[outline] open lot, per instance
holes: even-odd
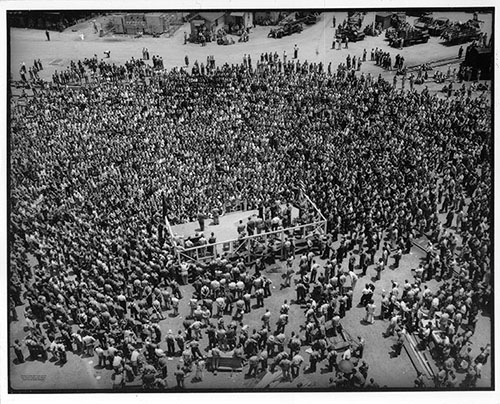
[[[295,43],[299,48],[299,61],[322,62],[326,68],[330,62],[334,68],[340,63],[345,62],[347,55],[361,57],[365,48],[368,53],[367,62],[362,65],[361,71],[391,80],[395,72],[386,71],[369,60],[370,50],[378,47],[390,52],[393,57],[398,53],[404,57],[407,65],[412,66],[457,56],[460,45],[444,46],[440,37],[431,37],[428,43],[407,47],[401,50],[389,47],[383,32],[379,37],[368,36],[362,41],[349,44],[349,49],[333,50],[332,46],[334,30],[332,24],[334,16],[338,24],[348,17],[346,12],[323,12],[317,24],[310,26],[304,26],[304,32],[276,39],[266,37],[272,27],[258,26],[252,29],[249,42],[239,43],[235,37],[235,44],[226,46],[208,42],[204,47],[198,44],[184,44],[184,32],[190,33],[189,23],[184,24],[171,38],[145,36],[140,38],[124,35],[110,35],[100,38],[94,31],[91,22],[81,23],[62,32],[51,32],[51,42],[47,41],[44,31],[14,28],[10,30],[11,50],[10,66],[12,79],[18,80],[20,63],[32,64],[34,58],[41,59],[44,69],[40,74],[49,80],[55,70],[61,70],[69,65],[70,60],[90,58],[96,55],[100,58],[104,58],[104,51],[111,50],[110,63],[122,63],[133,58],[142,58],[142,48],[148,48],[151,56],[156,55],[162,56],[167,69],[184,65],[184,58],[187,54],[192,64],[196,60],[205,63],[207,56],[213,55],[217,64],[230,63],[241,63],[244,54],[250,55],[253,61],[258,61],[262,52],[277,52],[281,56],[285,50],[288,57],[292,57]],[[452,21],[466,21],[472,18],[472,13],[456,12],[435,12],[435,18],[445,15]],[[483,30],[490,38],[492,31],[492,14],[479,14]],[[375,12],[369,12],[365,15],[362,27],[372,23],[375,18]],[[442,88],[428,82],[429,89]],[[99,19],[104,25],[109,17],[104,16]],[[416,17],[407,17],[407,21],[413,22]],[[445,65],[441,70],[446,71]]]
[[[250,54],[254,61],[258,60],[262,52],[277,52],[281,55],[285,51],[291,57],[295,43],[299,48],[299,59],[335,65],[345,61],[347,54],[361,56],[365,48],[368,53],[375,47],[390,51],[394,56],[398,53],[404,56],[408,66],[456,56],[460,45],[446,47],[434,36],[427,44],[417,45],[400,50],[389,48],[383,34],[378,37],[368,37],[362,42],[349,44],[349,49],[331,50],[333,32],[332,19],[335,14],[338,23],[346,17],[346,13],[324,12],[318,24],[305,28],[302,33],[279,39],[266,38],[271,27],[257,27],[253,29],[248,43],[236,43],[230,46],[221,46],[211,42],[204,47],[194,44],[184,45],[184,31],[190,30],[187,23],[170,38],[111,36],[100,38],[94,33],[90,24],[84,23],[60,33],[51,32],[51,42],[47,42],[43,31],[23,29],[10,29],[11,51],[10,60],[11,78],[19,80],[19,65],[22,61],[31,66],[33,59],[40,59],[44,67],[41,76],[49,80],[54,70],[61,70],[68,66],[71,60],[90,58],[95,54],[102,58],[107,50],[111,51],[110,63],[123,63],[132,57],[140,58],[142,48],[147,47],[152,55],[162,55],[166,68],[184,65],[184,55],[189,55],[190,60],[204,62],[209,55],[214,55],[217,64],[228,63],[240,63],[244,54]],[[366,341],[364,360],[370,365],[369,376],[381,385],[393,388],[411,388],[416,374],[406,353],[394,358],[390,356],[395,339],[382,337],[388,323],[377,319],[374,325],[365,325],[361,321],[365,313],[364,308],[356,307],[363,285],[375,275],[374,267],[370,266],[366,277],[359,280],[354,295],[354,306],[342,321],[343,326],[354,336],[362,336]],[[11,348],[10,367],[10,385],[14,389],[110,389],[112,369],[97,369],[97,357],[81,357],[68,353],[68,361],[62,368],[49,362],[30,361],[15,365]],[[273,314],[272,321],[273,327],[284,299],[295,299],[294,288],[280,288],[283,263],[268,269],[266,274],[273,282],[273,296],[265,300],[265,307],[245,315],[244,322],[258,329],[261,323],[260,318],[267,307]],[[375,304],[379,313],[382,290],[389,290],[393,279],[400,284],[413,278],[411,270],[417,267],[424,253],[414,247],[412,253],[403,257],[397,270],[385,269],[380,281],[376,282]],[[250,388],[256,385],[259,379],[246,379],[244,373],[206,373],[203,382],[192,383],[193,374],[186,378],[186,389],[229,388]],[[191,286],[186,286],[181,289],[185,297],[181,302],[179,317],[168,317],[160,323],[163,337],[170,328],[175,332],[182,327],[182,322],[188,312],[188,300],[192,292]],[[309,382],[308,387],[328,387],[331,374],[321,372],[322,364],[316,373],[305,375],[293,382],[280,382],[277,388],[296,388],[298,383]],[[472,340],[474,345],[473,356],[479,354],[479,348],[490,342],[491,319],[480,314],[476,332]],[[299,330],[304,321],[304,308],[293,303],[290,312],[290,323],[286,330]],[[361,72],[381,75],[390,81],[395,73],[386,71],[368,60],[362,67]],[[10,339],[23,338],[25,322],[22,318],[22,307],[17,307],[20,320],[11,324]],[[491,360],[484,368],[477,387],[487,387],[491,385]],[[180,358],[172,358],[169,366],[168,387],[175,386],[174,370]],[[491,15],[480,14],[480,19],[484,20],[484,31],[491,35]],[[472,14],[452,13],[447,15],[450,19],[464,21],[471,18]],[[362,27],[373,21],[374,13],[367,13]],[[429,83],[429,88],[436,92],[442,85]],[[437,282],[428,282],[429,288],[436,289]],[[308,363],[308,356],[303,347],[301,353]],[[206,347],[206,335],[200,346]],[[226,315],[226,324],[231,319]],[[79,34],[84,34],[83,41]]]

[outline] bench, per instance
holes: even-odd
[[[433,377],[437,375],[439,371],[432,357],[431,350],[431,346],[434,346],[434,343],[431,341],[428,346],[430,347],[419,352],[429,367]],[[422,345],[422,339],[416,334],[412,334],[412,335],[415,340],[417,344],[417,348]]]
[[[345,341],[344,342],[340,342],[333,345],[334,350],[338,352],[342,352],[346,350],[350,344],[349,342]]]
[[[438,375],[439,371],[439,370],[430,354],[426,352],[423,352],[422,354],[423,356],[430,368],[432,373],[432,375],[434,378]]]
[[[427,373],[423,366],[421,365],[413,348],[410,343],[406,340],[405,340],[403,344],[403,346],[411,361],[413,365],[417,372],[419,372],[423,374]]]
[[[221,356],[219,359],[219,365],[217,369],[219,371],[242,371],[243,367],[242,358],[235,357],[229,356]],[[213,356],[208,356],[206,362],[207,370],[214,370],[214,360]]]
[[[427,378],[432,380],[434,377],[428,364],[426,359],[423,356],[417,349],[417,344],[411,335],[404,334],[404,341],[403,346],[416,370],[426,376]]]

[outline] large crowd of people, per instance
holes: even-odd
[[[296,377],[303,360],[298,350],[304,343],[312,348],[308,370],[315,373],[317,363],[325,360],[334,375],[334,385],[376,388],[376,381],[367,382],[367,364],[363,362],[347,377],[338,370],[338,360],[362,355],[362,343],[354,345],[338,357],[326,338],[327,322],[337,333],[343,316],[351,307],[359,268],[364,276],[369,266],[376,269],[377,279],[393,257],[395,266],[412,247],[412,242],[425,234],[430,240],[425,264],[415,270],[413,282],[397,285],[383,298],[380,319],[389,319],[388,333],[420,332],[424,344],[434,344],[441,363],[438,387],[453,386],[456,367],[468,369],[466,386],[473,386],[487,357],[489,347],[478,361],[468,357],[468,342],[479,310],[491,310],[490,241],[491,197],[491,104],[485,96],[469,97],[465,92],[446,100],[422,90],[401,91],[386,81],[343,64],[334,71],[320,63],[281,59],[277,54],[240,64],[217,66],[213,58],[187,69],[165,70],[155,55],[153,65],[137,59],[120,66],[96,58],[71,63],[70,68],[42,86],[22,104],[14,100],[11,105],[10,282],[11,319],[17,319],[16,306],[24,305],[28,330],[24,343],[33,359],[51,352],[64,364],[67,350],[80,355],[98,355],[100,365],[114,367],[113,384],[117,389],[140,374],[145,387],[163,388],[167,372],[166,357],[178,349],[185,364],[174,372],[179,386],[194,363],[197,378],[202,378],[207,356],[200,351],[201,329],[206,329],[211,359],[230,351],[249,365],[249,376],[261,369],[280,367],[285,378]],[[288,286],[295,277],[298,304],[306,304],[304,332],[286,330],[288,305],[285,301],[275,329],[264,314],[262,327],[243,324],[252,299],[262,308],[271,291],[262,260],[249,269],[242,260],[220,257],[205,265],[178,262],[163,222],[166,215],[172,224],[193,221],[216,210],[224,213],[229,200],[245,200],[249,208],[273,207],[276,200],[293,201],[299,188],[309,196],[328,219],[327,235],[318,252],[310,248],[300,260],[298,276],[293,267],[293,250],[286,262]],[[183,329],[163,335],[159,324],[166,310],[177,316],[180,304],[192,308]],[[376,281],[365,285],[360,304],[366,307],[368,324],[374,322]],[[436,278],[444,281],[438,290],[430,291],[424,282]],[[192,282],[194,295],[183,296],[182,285]],[[21,341],[15,344],[18,361],[23,361]],[[71,80],[81,81],[81,86],[65,86]],[[224,324],[225,313],[233,317],[231,324]],[[446,223],[441,222],[437,214],[446,212]]]

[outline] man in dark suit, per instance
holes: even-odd
[[[200,228],[200,231],[203,232],[205,227],[205,218],[206,218],[204,213],[202,212],[198,214],[198,220]]]
[[[292,209],[293,209],[291,204],[289,203],[287,204],[286,213],[286,222],[285,226],[290,227],[292,226]]]
[[[247,227],[247,232],[249,235],[253,235],[255,231],[256,224],[252,217],[250,217],[248,218]]]
[[[213,244],[215,244],[216,240],[216,238],[213,232],[212,232],[210,237],[208,241],[209,246],[208,249],[210,254],[213,254],[214,252],[214,248]],[[213,246],[210,246],[211,245]]]

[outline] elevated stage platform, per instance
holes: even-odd
[[[219,242],[223,242],[239,238],[238,237],[237,227],[241,219],[246,226],[249,217],[253,217],[255,219],[258,215],[258,210],[250,210],[246,211],[239,211],[231,212],[219,217],[219,224],[214,226],[212,218],[205,220],[205,228],[203,232],[204,237],[208,239],[213,231],[218,243]],[[183,236],[185,240],[190,236],[195,236],[195,233],[200,232],[199,223],[197,221],[171,226],[172,232],[174,236],[176,235]],[[292,220],[297,218],[299,213],[299,209],[293,206],[292,213]],[[286,206],[282,205],[282,209]]]
[[[326,219],[306,194],[302,191],[294,202],[290,202],[292,209],[291,226],[264,230],[258,233],[257,229],[253,235],[246,234],[246,227],[249,217],[257,218],[259,213],[258,209],[252,210],[246,210],[246,202],[219,217],[219,224],[215,225],[211,218],[205,220],[204,232],[202,232],[198,221],[171,226],[167,218],[165,218],[166,226],[179,263],[186,262],[197,264],[202,264],[215,258],[219,255],[226,256],[230,259],[238,259],[243,258],[247,264],[251,264],[257,259],[268,259],[273,256],[280,259],[285,259],[293,250],[297,253],[309,248],[319,248],[321,237],[326,234],[327,223]],[[205,244],[199,240],[202,233],[207,242],[211,237],[212,232],[216,239],[215,243]],[[245,235],[241,238],[237,229],[240,219],[245,226]],[[281,215],[286,208],[286,204],[281,204],[279,208]],[[186,246],[186,240],[190,237],[194,246]],[[287,239],[292,240],[292,246],[288,246]],[[313,242],[312,247],[309,239]]]

